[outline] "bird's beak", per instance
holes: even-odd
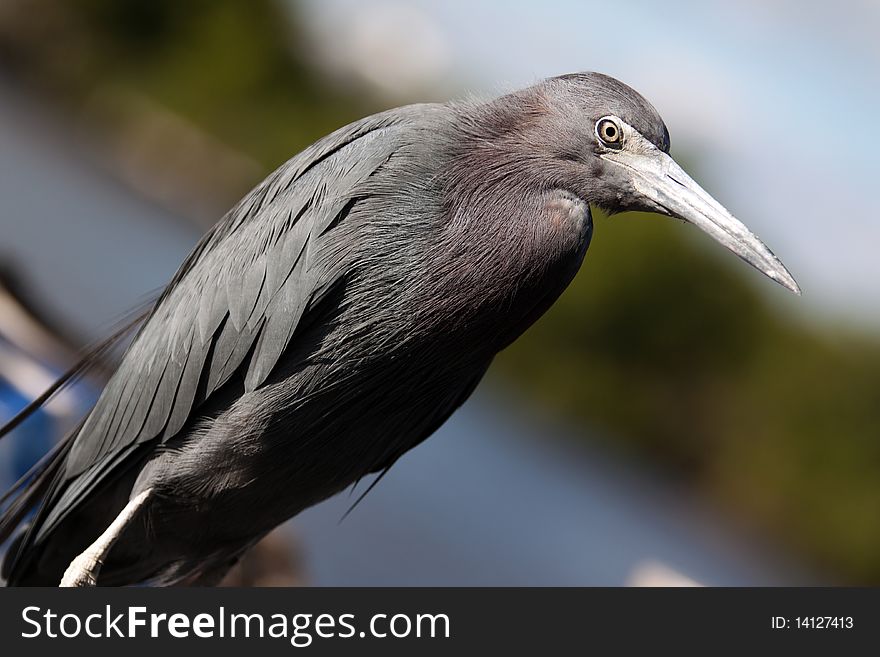
[[[742,259],[784,287],[799,295],[800,288],[788,270],[761,240],[702,188],[667,154],[652,146],[630,150],[624,149],[604,155],[606,159],[613,161],[630,170],[632,182],[637,193],[651,201],[662,213],[696,225]]]

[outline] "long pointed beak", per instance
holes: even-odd
[[[626,154],[625,150],[608,157],[629,169],[633,172],[632,182],[638,192],[658,206],[661,212],[696,225],[742,259],[773,280],[796,294],[800,295],[801,291],[796,281],[783,264],[761,240],[703,189],[667,154],[656,149],[646,152]]]

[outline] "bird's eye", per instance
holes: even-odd
[[[621,130],[615,121],[608,118],[603,118],[598,121],[596,125],[596,132],[599,139],[603,145],[613,148],[619,148],[621,144],[622,138]]]

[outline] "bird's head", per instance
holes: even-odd
[[[762,241],[694,181],[669,155],[669,133],[662,119],[652,105],[631,88],[613,78],[595,73],[580,73],[553,78],[506,100],[510,109],[518,104],[523,119],[519,122],[519,143],[527,149],[538,148],[542,156],[531,160],[551,178],[551,184],[565,187],[583,199],[611,213],[633,210],[654,212],[680,219],[697,226],[748,263],[778,283],[799,295],[800,290],[792,275]]]

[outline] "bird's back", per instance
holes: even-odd
[[[370,195],[365,185],[399,148],[415,141],[412,132],[441,107],[426,105],[401,108],[363,119],[327,136],[287,162],[253,190],[202,239],[172,279],[80,429],[52,461],[49,490],[25,489],[19,498],[41,508],[21,546],[23,554],[50,535],[95,492],[143,463],[154,450],[192,426],[206,402],[216,416],[234,399],[263,385],[301,325],[314,321],[313,310],[351,275],[357,239],[328,239],[357,204]],[[0,526],[7,534],[15,528],[9,523]]]

